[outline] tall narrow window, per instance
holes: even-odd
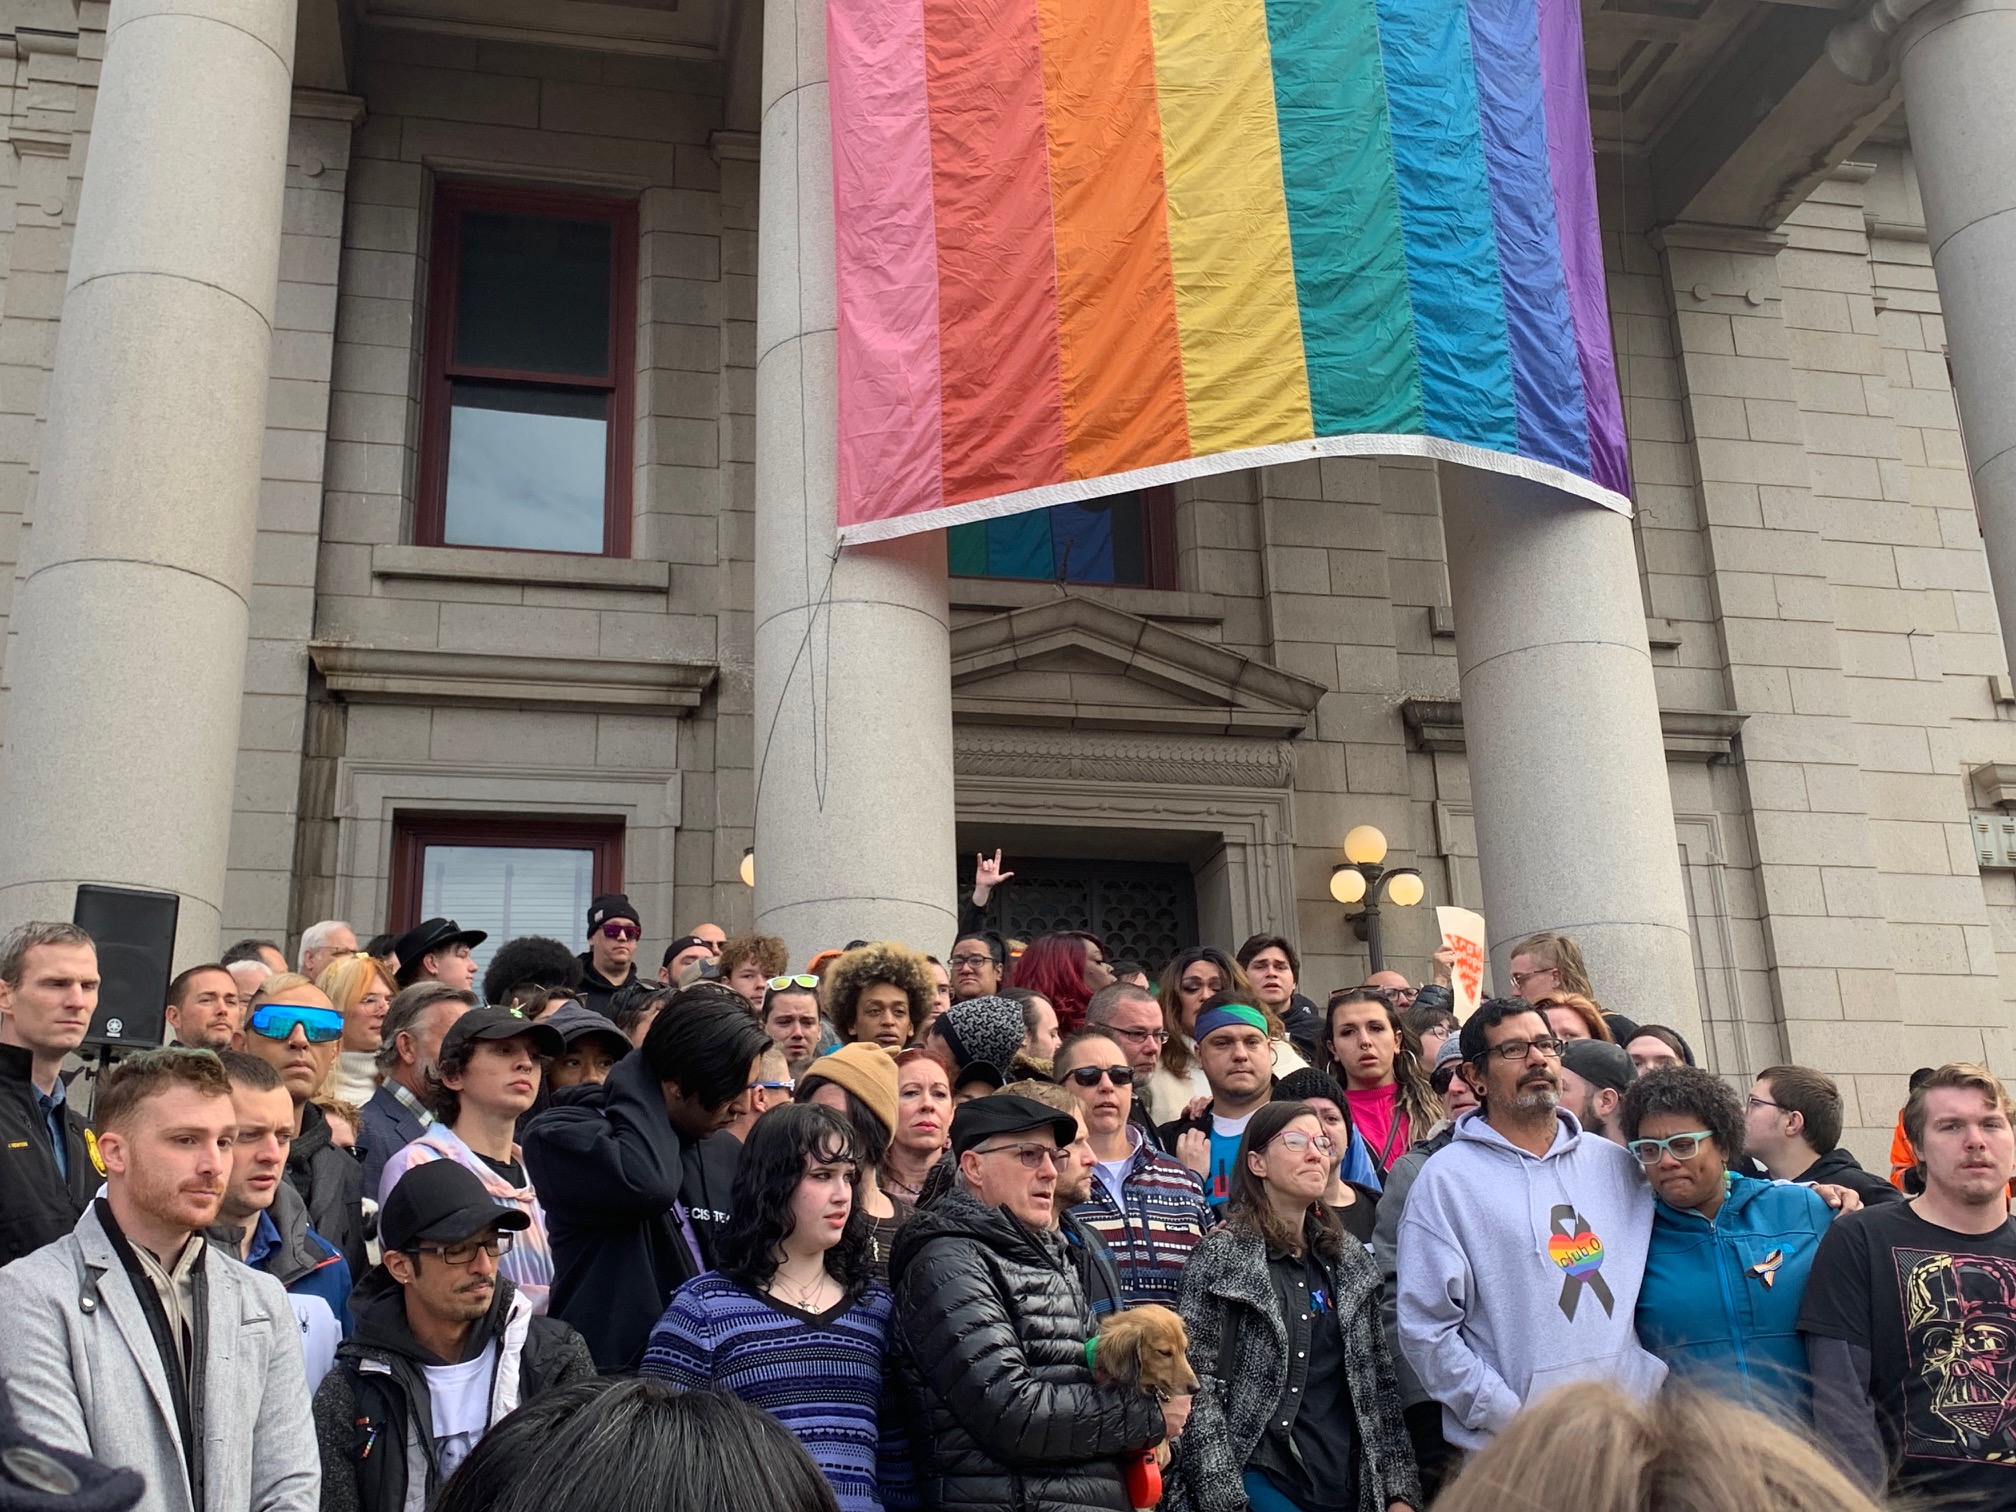
[[[428,339],[429,369],[417,528],[419,543],[624,556],[628,555],[636,220],[628,202],[445,183],[437,194]]]

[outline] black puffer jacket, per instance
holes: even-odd
[[[301,1106],[301,1125],[289,1151],[284,1177],[306,1204],[309,1224],[333,1244],[350,1265],[352,1277],[362,1276],[369,1268],[362,1211],[362,1166],[349,1149],[336,1145],[324,1110],[311,1102]]]
[[[923,1507],[1008,1509],[1019,1512],[1123,1512],[1130,1507],[1117,1457],[1162,1439],[1162,1409],[1151,1396],[1094,1383],[1083,1346],[1095,1330],[1089,1308],[1057,1233],[1033,1231],[1004,1210],[987,1207],[959,1187],[909,1221],[896,1240],[889,1273],[896,1298],[894,1350],[917,1456],[919,1499]]]

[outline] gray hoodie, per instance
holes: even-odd
[[[1639,1396],[1649,1395],[1664,1378],[1665,1365],[1639,1345],[1633,1325],[1655,1206],[1649,1186],[1630,1154],[1608,1140],[1584,1135],[1573,1114],[1557,1109],[1559,1129],[1547,1155],[1535,1157],[1512,1145],[1476,1111],[1458,1120],[1453,1144],[1423,1165],[1408,1197],[1398,1239],[1398,1332],[1403,1351],[1431,1398],[1443,1404],[1444,1436],[1451,1445],[1471,1451],[1486,1444],[1523,1405],[1572,1380],[1606,1379]]]

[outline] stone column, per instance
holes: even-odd
[[[75,883],[88,880],[171,890],[183,896],[178,960],[214,954],[226,869],[289,127],[295,0],[113,0],[40,455],[40,480],[16,604],[4,759],[0,759],[0,923],[70,915]]]
[[[1665,1023],[1699,1044],[1700,1018],[1671,800],[1630,523],[1624,516],[1524,481],[1445,465],[1441,470],[1444,526],[1455,620],[1465,739],[1496,985],[1508,993],[1507,946],[1542,928],[1560,930],[1578,941],[1604,1006],[1639,1021]]]
[[[1922,198],[1969,463],[2007,656],[2016,656],[2016,171],[2016,90],[2016,0],[1943,0],[1918,13],[1898,34],[1897,50],[1909,117],[1912,154]]]
[[[833,197],[823,0],[766,0],[758,244],[754,798],[757,927],[785,937],[794,962],[853,938],[894,938],[942,955],[956,926],[955,844],[945,547],[939,532],[836,553],[836,337]]]

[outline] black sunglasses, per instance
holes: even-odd
[[[1102,1078],[1109,1079],[1115,1087],[1131,1086],[1136,1078],[1131,1066],[1094,1066],[1076,1067],[1067,1072],[1064,1079],[1088,1089],[1098,1085]]]

